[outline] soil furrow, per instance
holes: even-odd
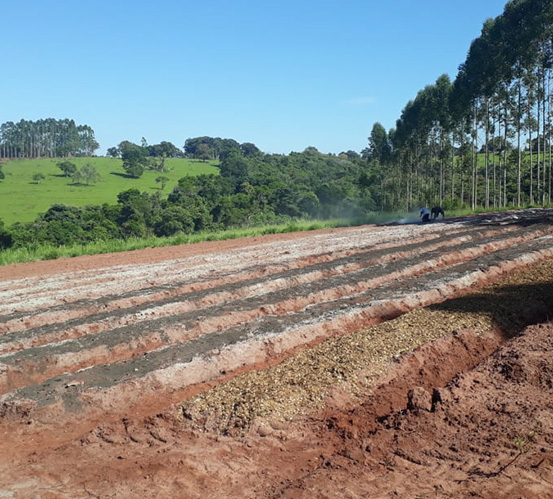
[[[330,240],[325,237],[324,244],[318,244],[320,238],[316,236],[297,241],[290,241],[289,244],[263,243],[238,251],[222,254],[215,253],[136,267],[132,266],[119,266],[95,272],[93,285],[89,281],[90,273],[82,272],[46,279],[24,279],[18,284],[12,281],[0,295],[0,314],[7,310],[6,303],[10,303],[13,298],[17,304],[22,288],[31,293],[35,290],[42,295],[41,290],[46,289],[48,294],[31,301],[25,305],[26,309],[31,309],[37,306],[51,306],[57,304],[66,304],[72,301],[72,294],[87,294],[93,299],[108,294],[120,294],[122,281],[126,290],[148,288],[164,281],[171,282],[176,277],[186,275],[186,279],[208,275],[211,269],[217,275],[229,275],[247,267],[261,257],[266,264],[274,263],[289,264],[301,258],[309,258],[322,252],[326,253],[346,250],[357,247],[386,243],[402,243],[402,238],[398,236],[399,230],[384,230],[369,226],[364,228],[350,229]],[[415,226],[409,229],[409,237],[434,237],[433,234],[439,232],[437,228],[429,227],[424,231]],[[57,294],[49,285],[59,286],[59,280],[64,281]],[[71,295],[66,293],[68,287],[74,291]],[[99,281],[99,275],[104,275],[106,279]],[[100,281],[104,292],[99,292]],[[23,304],[19,303],[17,307],[21,308]]]
[[[551,396],[553,385],[551,323],[527,328],[549,318],[553,303],[553,209],[479,215],[438,223],[340,229],[297,235],[282,235],[64,260],[0,268],[0,349],[0,383],[8,391],[0,396],[0,429],[2,448],[0,496],[47,497],[371,497],[398,495],[469,497],[549,497],[553,478]]]
[[[281,315],[299,311],[309,306],[312,314],[314,303],[320,308],[326,303],[335,306],[337,300],[347,300],[350,306],[356,301],[354,297],[378,286],[375,297],[386,291],[386,283],[435,270],[464,260],[476,258],[490,251],[513,245],[518,241],[527,240],[544,232],[537,229],[534,234],[528,233],[502,241],[499,236],[494,236],[482,245],[463,249],[469,243],[465,241],[452,252],[443,254],[443,248],[399,260],[399,267],[392,271],[384,263],[375,268],[370,267],[363,272],[355,271],[355,282],[351,274],[334,276],[316,283],[295,282],[293,287],[284,282],[281,288],[287,296],[284,300],[279,292],[271,292],[243,299],[228,295],[224,305],[209,303],[200,319],[197,315],[197,310],[172,316],[154,319],[140,325],[132,324],[101,331],[99,324],[84,331],[94,331],[94,335],[39,348],[29,348],[18,353],[2,356],[1,360],[5,365],[3,376],[4,381],[3,392],[30,383],[34,383],[65,371],[73,371],[78,369],[137,356],[158,348],[190,339],[239,324],[245,324],[271,314]],[[421,263],[412,262],[423,258]]]
[[[66,407],[74,407],[90,397],[97,403],[101,397],[97,392],[97,388],[117,387],[121,382],[125,394],[140,387],[139,391],[163,378],[164,383],[175,383],[174,389],[182,389],[194,382],[204,382],[220,376],[220,371],[229,371],[245,364],[263,362],[270,358],[287,356],[295,348],[316,342],[337,333],[343,334],[365,325],[396,316],[408,310],[440,301],[460,291],[515,267],[553,256],[551,242],[549,238],[542,240],[545,250],[520,255],[521,248],[511,248],[480,258],[478,268],[465,262],[456,266],[417,278],[411,278],[391,287],[376,300],[371,296],[364,296],[353,304],[345,299],[317,306],[317,310],[307,309],[291,316],[272,317],[246,327],[242,326],[200,337],[122,362],[87,369],[84,373],[66,374],[37,386],[27,386],[2,399],[30,399],[36,401],[52,403],[61,397]],[[86,396],[81,400],[77,394],[87,390]]]
[[[84,308],[81,303],[79,310],[56,310],[30,318],[11,320],[0,326],[0,331],[10,331],[0,336],[0,353],[7,353],[21,349],[96,333],[116,327],[181,313],[191,310],[197,310],[233,299],[243,298],[261,293],[265,294],[285,287],[322,280],[338,274],[345,274],[384,263],[414,256],[423,249],[427,252],[447,247],[449,252],[458,245],[483,238],[496,236],[498,231],[487,231],[477,234],[450,234],[436,243],[423,245],[420,241],[405,245],[402,251],[392,252],[387,249],[371,250],[359,252],[352,255],[316,263],[308,266],[285,270],[268,275],[264,273],[261,277],[250,275],[251,279],[243,280],[239,278],[229,283],[223,283],[219,286],[215,282],[205,290],[198,289],[190,290],[188,286],[177,287],[171,291],[167,289],[161,293],[151,293],[141,297],[135,296],[112,300],[108,296],[95,305]],[[124,308],[129,299],[134,306]],[[235,284],[242,284],[243,288],[237,288]]]
[[[9,321],[12,327],[17,327],[17,320],[30,316],[26,310],[32,308],[31,313],[37,316],[37,308],[48,308],[49,313],[56,313],[62,310],[66,312],[75,308],[88,310],[100,301],[102,309],[113,310],[138,305],[145,295],[147,300],[156,299],[156,292],[162,295],[182,293],[192,290],[197,291],[233,282],[240,279],[247,280],[254,276],[268,276],[282,272],[311,266],[315,264],[352,257],[359,253],[378,250],[382,251],[403,246],[405,241],[386,242],[387,238],[374,242],[361,241],[363,245],[346,247],[330,253],[325,245],[325,252],[298,258],[286,263],[269,259],[270,254],[265,253],[252,259],[243,258],[248,264],[238,269],[225,272],[216,271],[216,266],[200,266],[196,260],[188,265],[195,268],[195,274],[185,271],[188,266],[180,265],[178,271],[171,270],[170,265],[174,267],[174,262],[167,263],[165,268],[155,268],[163,271],[163,275],[144,275],[144,281],[140,288],[133,288],[123,275],[119,275],[120,267],[114,268],[111,273],[107,273],[104,280],[93,279],[91,283],[85,280],[86,289],[69,288],[66,286],[75,280],[65,275],[66,285],[60,288],[62,294],[59,298],[53,297],[50,289],[29,292],[27,286],[24,293],[15,293],[15,303],[11,303],[8,296],[0,296],[0,310],[17,306],[18,312],[0,316],[0,325]],[[435,233],[423,234],[413,238],[412,243],[422,243],[441,236]],[[464,227],[450,230],[449,236],[453,237],[456,233],[477,232]],[[101,283],[104,293],[92,296],[86,293],[88,288],[97,289]],[[105,286],[106,282],[120,286],[116,294],[109,293]],[[251,261],[264,261],[255,265],[249,265]],[[38,294],[38,300],[30,299],[34,294]],[[23,306],[21,300],[24,296],[27,305]],[[60,302],[56,307],[54,301]],[[40,297],[43,293],[47,298]]]
[[[73,301],[56,306],[49,306],[47,312],[39,312],[35,310],[31,313],[21,312],[0,316],[0,331],[15,331],[34,327],[40,322],[45,323],[53,317],[57,317],[62,310],[65,314],[72,313],[67,319],[79,316],[84,313],[108,313],[114,310],[137,307],[141,304],[153,301],[160,301],[172,296],[176,297],[189,293],[211,289],[241,281],[248,281],[254,279],[262,280],[274,275],[288,272],[299,271],[306,267],[316,268],[317,264],[323,264],[330,261],[339,262],[351,262],[348,258],[374,251],[373,247],[366,248],[349,249],[339,254],[327,253],[294,262],[288,265],[277,264],[271,265],[258,264],[250,267],[241,272],[225,277],[217,277],[208,272],[201,276],[194,279],[189,276],[184,280],[179,273],[174,279],[163,284],[158,283],[147,288],[147,292],[143,289],[125,290],[116,295],[107,293],[96,299],[87,298],[83,299],[74,294]],[[18,297],[28,299],[28,294],[26,293]],[[428,239],[424,237],[415,242],[423,242]],[[387,249],[398,244],[389,245],[382,245]],[[31,318],[32,324],[28,323]]]

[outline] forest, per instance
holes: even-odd
[[[104,239],[170,235],[283,222],[300,218],[318,219],[362,217],[373,211],[413,210],[421,204],[438,204],[449,210],[462,208],[483,209],[551,204],[552,190],[552,136],[553,0],[510,0],[501,15],[484,23],[480,36],[473,40],[454,80],[445,74],[423,89],[404,108],[393,129],[387,130],[378,122],[373,124],[366,149],[325,155],[313,147],[286,155],[266,154],[252,143],[214,137],[187,138],[182,149],[167,141],[152,145],[125,141],[106,150],[109,156],[120,158],[129,180],[129,189],[119,194],[116,204],[82,207],[55,204],[32,223],[18,223],[6,228],[0,220],[0,248],[21,247],[38,244],[69,245]],[[0,125],[0,153],[3,158],[92,156],[98,147],[92,128],[69,119],[8,122]],[[184,176],[166,197],[136,190],[131,182],[149,168],[163,173],[165,158],[177,157],[218,162],[219,175]]]

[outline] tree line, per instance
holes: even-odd
[[[226,159],[231,153],[237,153],[247,157],[262,153],[253,143],[239,143],[233,139],[224,139],[204,136],[186,139],[184,146],[184,152],[168,141],[163,141],[159,144],[149,145],[143,136],[140,146],[127,140],[122,141],[116,146],[108,148],[107,155],[116,158],[121,158],[123,162],[123,167],[127,174],[134,178],[138,178],[147,170],[165,172],[165,159],[183,157],[205,161],[214,161]]]
[[[13,159],[20,158],[57,157],[80,156],[92,156],[99,146],[95,138],[94,130],[89,125],[77,125],[74,120],[68,119],[57,120],[49,118],[35,121],[21,120],[16,123],[10,121],[0,124],[0,157]]]
[[[368,148],[362,154],[368,159],[367,176],[380,184],[383,192],[383,208],[410,208],[420,203],[435,203],[451,208],[462,206],[492,208],[550,203],[552,195],[552,128],[553,0],[512,0],[507,3],[501,15],[484,23],[480,37],[473,41],[454,81],[446,75],[440,76],[434,84],[426,86],[404,107],[394,129],[386,131],[380,123],[373,124]]]
[[[228,156],[231,152],[238,152],[246,156],[252,156],[261,152],[259,148],[254,144],[249,142],[241,144],[233,139],[215,137],[204,136],[186,139],[182,150],[169,141],[163,141],[158,144],[149,145],[143,136],[140,145],[134,143],[127,140],[122,141],[116,146],[107,149],[107,155],[116,158],[123,158],[131,150],[137,151],[140,147],[140,153],[142,157],[155,157],[180,158],[184,157],[204,161],[214,160],[213,161],[221,160]]]

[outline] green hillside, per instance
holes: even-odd
[[[33,220],[38,213],[44,212],[53,204],[60,203],[78,206],[107,203],[114,204],[117,200],[117,194],[125,190],[134,188],[151,193],[158,191],[165,197],[177,183],[178,179],[188,175],[218,173],[217,162],[202,162],[190,159],[170,158],[165,161],[169,171],[162,173],[147,170],[139,180],[128,177],[122,167],[122,160],[112,158],[96,157],[94,158],[71,158],[70,160],[79,168],[88,163],[93,165],[101,176],[100,182],[89,185],[74,185],[71,179],[63,176],[57,164],[61,159],[32,159],[10,160],[2,167],[6,177],[0,184],[0,218],[8,225],[17,222],[28,222]],[[162,175],[169,179],[163,191],[160,184],[154,180]],[[37,184],[32,178],[37,173],[41,173],[46,177]]]

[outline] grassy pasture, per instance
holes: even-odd
[[[86,163],[92,164],[101,176],[101,180],[96,184],[86,185],[74,185],[71,179],[63,176],[56,164],[63,160],[58,158],[46,159],[30,159],[10,160],[2,167],[6,177],[0,184],[0,217],[8,226],[15,222],[28,222],[34,220],[37,214],[44,212],[52,205],[58,203],[77,206],[98,205],[105,203],[114,204],[117,200],[117,193],[132,188],[152,193],[161,190],[161,184],[154,182],[157,177],[164,176],[169,179],[161,195],[166,196],[183,176],[218,173],[215,162],[199,162],[195,160],[176,158],[166,159],[167,172],[146,171],[141,178],[135,179],[128,177],[122,167],[122,160],[113,158],[97,157],[95,158],[69,158],[79,169]],[[35,173],[42,173],[46,178],[37,183],[32,179]]]
[[[501,162],[503,165],[504,159],[503,153],[495,153],[490,152],[488,162],[490,169],[493,165],[495,155],[495,164],[497,168]],[[531,158],[532,158],[532,164],[535,165],[538,160],[537,152],[534,152],[531,156],[529,151],[523,151],[522,156],[522,160],[526,168],[527,168]],[[480,168],[484,168],[486,163],[486,155],[483,153],[479,153],[477,156],[477,166]],[[550,157],[548,151],[541,151],[539,161],[541,163],[545,162],[547,167],[548,165]],[[510,165],[508,168],[514,168],[517,160],[515,158],[515,163]],[[508,151],[507,155],[508,161],[512,153]]]

